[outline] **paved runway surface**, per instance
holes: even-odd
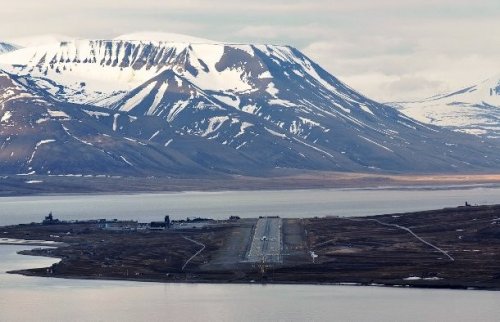
[[[282,222],[281,218],[261,218],[257,221],[251,246],[247,258],[249,262],[261,262],[263,261],[267,263],[282,263],[282,258],[281,254],[282,248],[282,236],[281,232]]]

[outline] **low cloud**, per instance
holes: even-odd
[[[419,93],[423,91],[431,91],[436,94],[443,85],[442,81],[435,81],[427,79],[423,77],[417,76],[404,76],[393,81],[381,84],[381,89],[385,92],[388,97],[392,97],[392,96],[402,92],[409,93],[414,92]]]

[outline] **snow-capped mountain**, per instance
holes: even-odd
[[[258,165],[241,156],[235,151],[224,146],[205,141],[193,136],[179,134],[167,124],[154,119],[133,117],[125,113],[113,112],[97,107],[62,103],[48,99],[35,93],[25,86],[28,80],[0,72],[0,165],[1,173],[62,175],[66,174],[121,175],[207,175],[222,167],[228,173],[240,173],[242,168],[250,168]],[[168,139],[167,144],[158,141]]]
[[[0,56],[0,67],[26,91],[62,109],[71,118],[79,122],[105,128],[91,133],[104,133],[117,140],[134,140],[161,150],[179,149],[201,168],[236,173],[262,172],[276,168],[354,171],[447,171],[492,169],[498,167],[500,156],[487,140],[483,142],[473,137],[422,124],[385,105],[372,101],[345,85],[297,50],[289,46],[232,44],[174,35],[152,34],[131,34],[108,40],[75,40],[24,48]],[[187,136],[192,142],[190,146],[178,145]],[[135,120],[125,126],[116,123],[121,120]],[[219,157],[219,162],[205,162],[204,152],[211,161]],[[37,141],[26,149],[35,149]],[[195,153],[205,144],[203,153]],[[114,150],[113,155],[127,157]],[[35,118],[43,119],[42,113]]]
[[[5,42],[0,42],[0,54],[2,54],[10,52],[18,49],[19,47],[13,44]]]
[[[478,84],[450,93],[438,95],[419,101],[395,103],[393,105],[407,115],[422,122],[441,126],[449,128],[453,130],[472,134],[489,138],[500,139],[500,75],[486,80]]]

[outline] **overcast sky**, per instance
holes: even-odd
[[[354,88],[372,98],[382,101],[395,101],[426,97],[439,93],[457,89],[500,74],[500,0],[253,0],[170,0],[166,1],[146,0],[89,0],[81,1],[53,0],[24,0],[20,1],[2,0],[2,20],[0,24],[0,40],[46,33],[57,33],[80,37],[112,38],[120,34],[138,31],[160,31],[181,33],[220,41],[287,44],[297,47],[333,74]]]

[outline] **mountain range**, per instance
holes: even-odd
[[[425,123],[432,124],[448,128],[452,130],[476,135],[480,137],[493,139],[497,140],[500,139],[500,76],[495,76],[481,82],[453,92],[437,95],[426,99],[415,101],[395,103],[392,105],[408,116]]]
[[[112,39],[72,39],[21,48],[14,46],[0,57],[0,174],[69,175],[73,174],[151,176],[195,176],[228,174],[261,175],[290,169],[305,170],[369,172],[455,172],[488,171],[499,168],[500,155],[495,141],[426,124],[404,115],[395,108],[371,100],[343,83],[295,48],[288,46],[221,43],[198,38],[167,34],[136,33]]]

